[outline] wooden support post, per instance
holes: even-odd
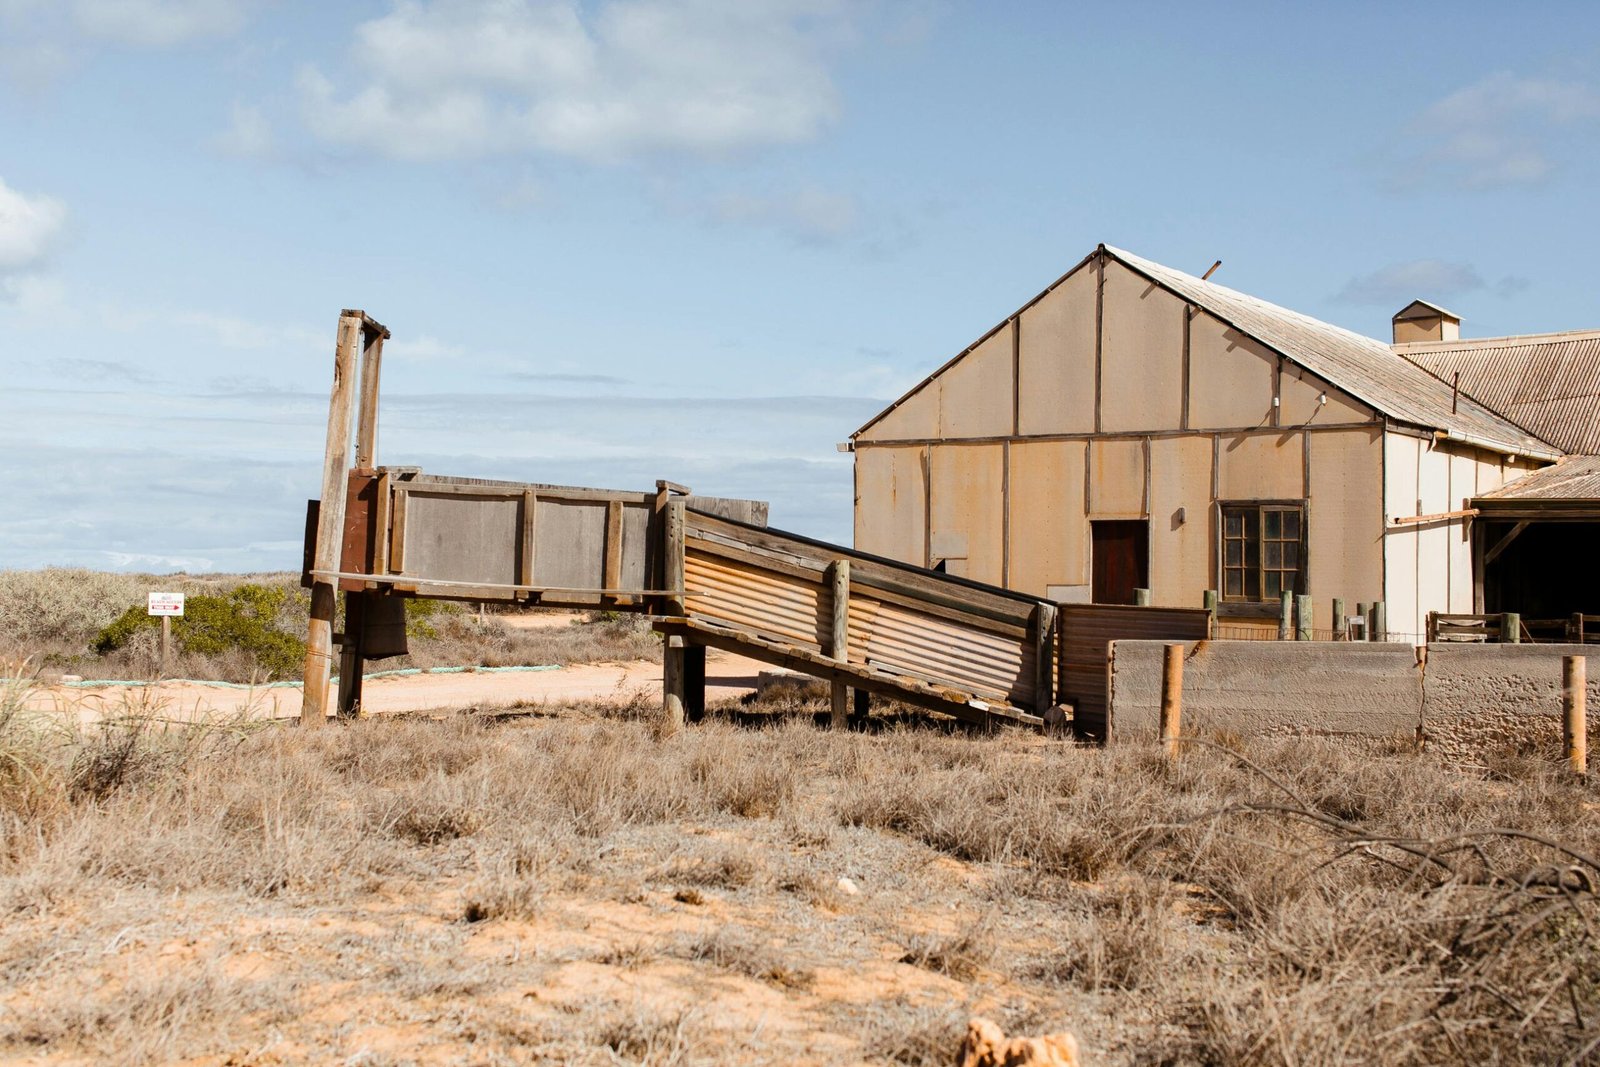
[[[1219,595],[1217,590],[1209,589],[1204,591],[1203,596],[1203,606],[1212,616],[1211,622],[1213,627],[1215,626],[1218,609]]]
[[[344,637],[341,646],[339,682],[337,698],[337,715],[342,718],[359,718],[363,675],[365,661],[364,654],[366,625],[365,621],[367,594],[362,592],[345,592],[343,596],[345,607]]]
[[[166,679],[170,674],[171,616],[163,615],[161,619],[160,660],[161,676]]]
[[[1035,607],[1032,625],[1032,632],[1035,661],[1034,684],[1034,713],[1042,716],[1054,705],[1055,647],[1057,609],[1054,604],[1040,601]]]
[[[1169,758],[1175,758],[1178,754],[1181,732],[1182,694],[1182,681],[1185,650],[1183,643],[1167,643],[1164,652],[1160,714],[1160,737]]]
[[[378,421],[378,401],[382,347],[384,340],[390,336],[388,330],[362,315],[361,332],[362,356],[361,364],[355,460],[354,466],[364,470],[370,470],[375,468]]]
[[[682,619],[687,616],[684,588],[685,572],[685,504],[681,497],[673,497],[665,501],[663,549],[663,565],[664,589],[671,591],[666,599],[665,614]],[[661,734],[667,736],[681,729],[686,717],[685,641],[681,636],[669,636],[665,642],[663,661],[664,700]]]
[[[359,312],[341,312],[336,345],[333,385],[330,398],[321,499],[312,566],[313,570],[336,571],[340,566],[356,386],[356,347],[365,317]],[[328,701],[333,652],[332,639],[336,600],[334,583],[326,578],[313,578],[304,677],[301,723],[319,726],[328,716]]]
[[[686,720],[686,654],[685,639],[677,635],[670,635],[665,638],[663,653],[663,674],[664,692],[663,715],[660,732],[663,737],[669,736],[681,730]]]
[[[833,560],[828,569],[831,597],[831,623],[828,655],[840,662],[848,662],[848,628],[850,593],[850,562],[847,557]],[[846,729],[849,710],[848,686],[842,681],[831,682],[831,705],[830,726],[834,729]]]
[[[1506,612],[1501,615],[1502,627],[1501,642],[1516,644],[1521,642],[1521,625],[1520,614],[1515,612]]]
[[[1586,673],[1586,657],[1580,654],[1563,656],[1563,743],[1564,755],[1571,770],[1581,776],[1587,774]]]
[[[1348,640],[1348,623],[1346,615],[1346,605],[1343,598],[1333,598],[1332,605],[1333,640],[1338,641]]]
[[[1135,606],[1150,606],[1151,600],[1151,591],[1147,588],[1137,588],[1133,589],[1134,599]]]
[[[684,667],[685,689],[684,701],[686,719],[690,722],[699,722],[704,718],[706,709],[706,645],[690,642],[684,648]]]
[[[1314,610],[1313,599],[1308,595],[1297,595],[1295,599],[1296,617],[1296,631],[1295,640],[1300,641],[1309,641],[1314,640]]]
[[[1286,590],[1280,593],[1280,605],[1278,635],[1278,640],[1290,640],[1293,635],[1293,594]]]
[[[863,727],[870,715],[871,697],[870,692],[856,687],[853,691],[854,702],[853,717],[856,728]]]
[[[1379,641],[1388,641],[1388,635],[1386,613],[1386,602],[1378,601],[1371,606],[1371,620],[1369,624],[1370,640]]]

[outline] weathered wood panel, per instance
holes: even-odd
[[[1304,441],[1302,431],[1283,430],[1221,436],[1219,451],[1219,500],[1298,500],[1305,497],[1304,459]]]
[[[1004,450],[1001,444],[942,444],[930,448],[930,560],[936,565],[943,559],[947,572],[991,584],[999,585],[1002,579],[1004,508],[1003,500]]]
[[[1086,433],[1094,431],[1095,403],[1095,350],[1097,263],[1087,263],[1020,315],[1019,362],[1019,428],[1022,435]]]
[[[1186,304],[1118,263],[1110,262],[1105,267],[1100,364],[1100,429],[1106,432],[1175,429],[1182,424],[1182,351]]]
[[[1013,379],[1013,324],[1008,322],[945,371],[938,380],[940,391],[940,436],[946,439],[1002,436],[1012,433]]]
[[[854,543],[859,550],[920,566],[927,564],[927,450],[925,446],[870,446],[859,443],[855,455],[856,494]]]
[[[514,585],[518,578],[520,515],[521,498],[449,495],[412,487],[408,494],[407,523],[404,534],[406,574],[442,580]]]
[[[1332,614],[1332,599],[1343,598],[1348,613],[1354,613],[1357,604],[1370,604],[1383,598],[1383,434],[1378,427],[1313,432],[1309,436],[1310,501],[1307,531],[1308,590],[1314,599],[1314,627],[1329,632],[1336,626]]]
[[[1090,443],[1090,513],[1093,518],[1142,518],[1145,514],[1145,442],[1138,438],[1099,438]]]
[[[1016,441],[1009,449],[1009,587],[1037,596],[1045,596],[1050,586],[1075,586],[1088,584],[1088,528],[1082,490],[1087,443],[1080,440]]]
[[[1213,447],[1211,435],[1198,435],[1190,437],[1156,438],[1151,441],[1150,482],[1150,584],[1157,606],[1193,607],[1201,603],[1204,590],[1215,587],[1212,570],[1214,536],[1210,473]]]
[[[1271,425],[1274,371],[1279,357],[1264,346],[1208,314],[1199,312],[1190,322],[1190,377],[1189,428],[1234,429]]]

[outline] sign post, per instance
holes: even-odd
[[[170,654],[171,618],[184,616],[185,594],[179,593],[150,592],[147,599],[147,615],[161,618],[161,673],[163,677],[169,673]]]

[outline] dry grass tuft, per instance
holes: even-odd
[[[994,962],[997,948],[994,934],[988,922],[980,921],[970,925],[952,937],[917,937],[912,939],[906,953],[900,958],[900,962],[917,966],[965,982],[972,982]]]

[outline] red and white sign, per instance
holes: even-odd
[[[150,592],[148,596],[148,604],[147,615],[152,616],[169,616],[180,617],[184,615],[185,594],[179,593],[170,593]]]

